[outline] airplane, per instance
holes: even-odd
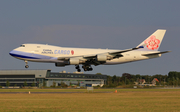
[[[136,47],[128,49],[123,50],[105,49],[100,49],[80,48],[76,48],[62,47],[44,44],[28,44],[30,43],[19,45],[21,46],[11,51],[9,54],[14,57],[25,61],[25,68],[28,68],[28,61],[36,62],[40,62],[55,63],[56,68],[57,67],[63,67],[69,65],[74,65],[78,72],[82,71],[81,70],[79,65],[81,65],[85,72],[86,71],[91,71],[94,69],[90,66],[92,65],[96,65],[94,66],[101,65],[110,65],[126,63],[131,62],[148,59],[154,58],[161,57],[162,54],[170,52],[171,51],[162,51],[164,52],[158,51],[158,50],[160,46],[166,31],[166,30],[162,29],[158,29],[151,35]]]

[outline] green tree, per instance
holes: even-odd
[[[156,85],[160,85],[161,84],[157,81],[156,80]]]
[[[70,82],[69,85],[70,86],[73,84]]]
[[[173,78],[173,77],[180,78],[180,72],[172,71],[171,70],[168,74],[168,78],[174,79]]]
[[[169,87],[170,84],[169,79],[171,78],[167,78],[166,80],[167,82],[166,83]]]
[[[179,84],[179,78],[177,76],[176,81],[176,86],[180,85]]]
[[[112,83],[112,77],[111,76],[107,76],[107,85],[113,84]]]
[[[117,76],[115,74],[112,78],[112,83],[116,85],[117,81]]]
[[[141,76],[140,75],[140,74],[137,74],[136,76],[136,80],[138,78],[139,80]]]
[[[124,84],[121,82],[119,82],[118,85],[120,85],[120,86]]]
[[[25,80],[23,86],[24,84],[24,87],[28,85]]]
[[[134,84],[135,80],[136,79],[131,78],[133,79],[130,79],[130,84]]]
[[[126,78],[126,85],[129,85],[130,83],[129,79]]]
[[[81,85],[80,84],[80,82],[78,80],[77,86]]]
[[[175,78],[173,76],[173,87],[175,84]]]
[[[61,87],[67,87],[67,86],[62,80],[61,85]]]
[[[96,75],[103,75],[100,73],[96,73]]]
[[[169,85],[173,85],[173,79],[169,78],[167,78],[167,84]]]
[[[31,85],[33,88],[35,85],[34,81]]]
[[[18,86],[16,85],[18,84],[14,84],[14,87]]]
[[[47,86],[46,85],[46,81],[44,79],[43,83],[43,87]]]
[[[56,82],[53,82],[53,83],[52,87],[56,87]]]
[[[6,84],[6,86],[9,87],[10,85],[9,81],[7,79]]]

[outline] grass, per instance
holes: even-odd
[[[88,90],[86,89],[0,89],[0,92],[30,92],[28,91],[35,92],[85,92]],[[130,91],[135,92],[139,92],[137,91],[141,92],[145,91],[148,92],[163,91],[180,91],[180,89],[120,89],[115,88],[111,89],[94,89],[94,92],[114,92],[116,90],[119,92],[128,92],[126,91],[132,92]]]
[[[23,112],[42,111],[53,112],[58,111],[67,112],[71,111],[78,112],[98,112],[96,111],[105,112],[110,112],[108,111],[115,112],[128,112],[133,111],[131,112],[138,111],[136,112],[143,111],[148,112],[161,111],[165,112],[174,111],[180,111],[180,90],[178,89],[118,89],[118,93],[113,93],[114,89],[98,89],[95,91],[111,91],[113,92],[111,93],[79,93],[57,94],[0,94],[0,103],[1,105],[0,110],[1,112],[6,111],[17,112],[21,111]],[[67,89],[69,90],[63,89],[58,90],[56,89],[31,89],[29,90],[34,90],[42,92],[43,91],[47,92],[52,91],[52,92],[56,91],[60,92],[71,91],[71,92],[76,91],[84,91],[84,89]],[[27,91],[30,89],[18,89],[16,91]],[[9,91],[9,89],[6,89],[2,91]],[[10,91],[14,91],[13,89]]]

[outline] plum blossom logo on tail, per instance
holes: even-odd
[[[71,54],[74,55],[74,51],[72,50],[71,49]]]
[[[147,48],[151,50],[154,50],[158,48],[160,43],[160,41],[161,40],[157,39],[156,38],[153,34],[152,36],[143,42],[146,44],[147,44]]]

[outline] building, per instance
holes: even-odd
[[[156,78],[155,78],[150,82],[152,83],[146,83],[145,79],[139,79],[138,82],[135,82],[135,85],[144,86],[156,86],[156,82],[158,82],[160,81]],[[139,83],[139,84],[138,85],[138,83]]]
[[[155,83],[160,81],[156,78],[154,78],[151,83],[154,85],[155,85],[157,84]]]
[[[145,79],[140,79],[137,81],[141,84],[145,84],[146,83]]]
[[[77,86],[84,86],[82,87],[91,86],[98,86],[96,85],[102,86],[106,83],[107,79],[107,75],[99,75],[91,74],[73,73],[61,73],[51,72],[51,70],[0,70],[0,85],[2,86],[6,86],[8,80],[10,84],[10,86],[20,86],[20,87],[24,86],[25,83],[27,83],[27,86],[30,86],[34,85],[40,87],[41,87],[44,85],[48,87],[52,86],[54,84],[57,86],[61,86],[61,82],[63,82],[67,85],[69,86],[70,84],[75,85],[80,84]]]

